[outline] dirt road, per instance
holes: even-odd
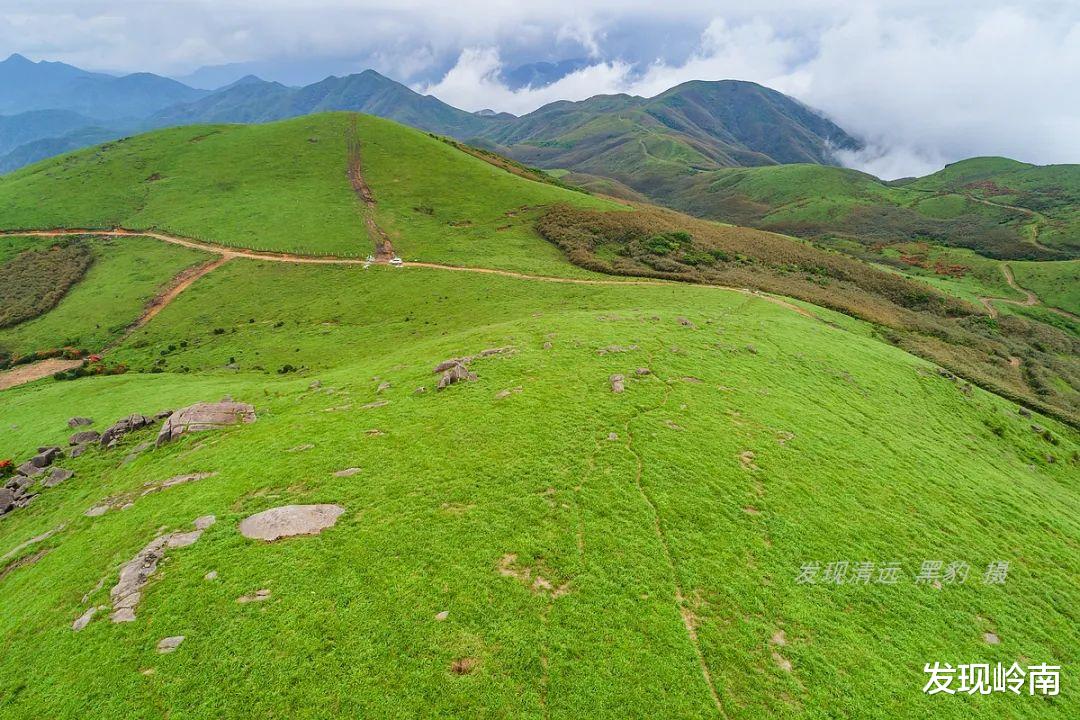
[[[984,296],[978,297],[979,302],[986,308],[990,317],[997,318],[1000,312],[993,306],[992,302],[1001,302],[1023,307],[1030,307],[1039,305],[1043,306],[1046,310],[1071,319],[1080,321],[1080,317],[1062,309],[1044,304],[1035,293],[1017,284],[1012,271],[1008,264],[1002,263],[1000,267],[1008,285],[1017,291],[1025,295],[1025,299],[1021,300]]]
[[[0,236],[56,237],[78,235],[101,237],[141,236],[217,255],[215,259],[194,268],[189,268],[174,278],[167,289],[149,303],[136,321],[129,325],[122,335],[101,351],[101,355],[114,349],[134,332],[144,326],[193,283],[231,259],[238,258],[306,265],[368,265],[366,260],[332,257],[315,257],[284,253],[275,253],[229,248],[153,231],[138,231],[119,228],[111,230],[69,229],[2,231]],[[600,286],[643,286],[672,287],[680,284],[656,280],[604,280],[536,275],[500,269],[458,266],[423,262],[405,262],[399,267],[485,274],[533,281]],[[47,377],[59,371],[78,367],[82,361],[58,360],[45,360],[0,372],[0,390],[5,389]],[[711,285],[698,285],[704,287],[736,292],[753,296],[793,311],[803,316],[816,319],[815,315],[806,309],[788,300],[749,289]]]

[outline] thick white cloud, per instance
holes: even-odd
[[[526,112],[548,102],[614,92],[653,95],[687,79],[750,79],[788,93],[821,110],[869,143],[868,150],[846,161],[887,177],[927,171],[950,161],[977,154],[1001,154],[1040,163],[1080,161],[1080,7],[1072,0],[1033,0],[1013,4],[1000,0],[874,0],[857,4],[844,0],[695,0],[660,6],[652,0],[551,0],[540,4],[513,0],[318,0],[302,3],[279,0],[174,0],[168,3],[127,0],[0,0],[0,49],[92,68],[183,73],[204,65],[258,61],[303,62],[310,72],[353,72],[367,65],[463,108]],[[535,59],[555,60],[568,57],[590,57],[590,65],[546,87],[511,90],[499,80],[502,68]]]
[[[715,18],[702,34],[697,53],[679,65],[658,61],[641,70],[621,62],[598,63],[570,75],[550,86],[512,91],[498,82],[500,66],[495,49],[468,49],[441,81],[417,88],[470,110],[485,107],[517,113],[527,112],[554,99],[581,99],[597,93],[628,93],[649,97],[686,80],[735,78],[756,81],[792,95],[823,112],[869,143],[865,152],[842,154],[844,162],[884,177],[922,174],[940,168],[944,163],[976,155],[1004,155],[1040,164],[1080,162],[1080,14],[1065,11],[1039,15],[1011,7],[968,13],[962,26],[944,25],[925,17],[893,17],[867,9],[825,28],[812,38],[785,35],[761,18],[739,25]]]

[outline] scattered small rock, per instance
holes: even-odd
[[[435,615],[435,619],[440,622],[445,621],[448,617],[450,611],[446,610],[440,612]]]
[[[55,447],[48,447],[40,448],[37,454],[31,458],[29,462],[34,466],[38,468],[44,468],[50,466],[61,454],[61,448]]]
[[[68,427],[73,429],[74,428],[82,426],[88,426],[93,424],[93,420],[91,418],[83,417],[71,417],[67,422]]]
[[[610,432],[607,437],[607,440],[612,442],[617,441],[618,441],[619,437],[618,436],[615,432]]]
[[[282,538],[303,535],[319,534],[323,530],[336,524],[337,520],[345,511],[341,506],[330,504],[319,505],[288,505],[270,509],[245,518],[239,525],[239,530],[244,537],[271,542]]]
[[[624,382],[624,376],[620,374],[613,374],[610,378],[611,391],[614,393],[621,393],[625,391]]]
[[[83,431],[77,432],[70,436],[69,441],[69,445],[72,446],[81,445],[98,441],[102,437],[100,433],[94,430],[85,430]]]
[[[106,505],[98,505],[91,508],[84,512],[84,515],[88,517],[98,517],[105,514],[110,508]]]
[[[372,409],[387,406],[391,401],[383,400],[364,404],[366,405],[361,406],[361,409]]]
[[[750,344],[748,344],[747,346],[746,344],[746,349],[750,354],[757,355],[758,351],[754,345]]]
[[[70,470],[54,467],[50,471],[48,476],[42,481],[43,486],[47,488],[52,488],[66,481],[74,476],[74,472]]]
[[[376,390],[376,394],[380,394],[387,390],[391,388],[391,383],[387,382],[383,382],[378,385]]]
[[[125,435],[153,424],[152,420],[138,413],[134,413],[118,421],[104,431],[99,438],[100,445],[104,448],[109,448],[113,447],[118,443],[119,439]]]
[[[985,642],[990,645],[996,645],[1000,644],[1000,638],[995,633],[991,632],[986,632],[983,637]]]
[[[173,636],[164,638],[157,643],[157,651],[162,654],[174,652],[181,644],[185,640],[185,636]]]
[[[95,606],[90,608],[72,623],[72,630],[76,632],[80,631],[86,627],[91,621],[99,608]]]
[[[469,372],[465,365],[459,363],[455,363],[444,371],[437,384],[437,390],[442,390],[453,384],[464,381],[475,381],[477,378],[476,374]]]
[[[294,447],[287,450],[287,452],[293,453],[306,451],[314,448],[316,446],[311,443],[306,443]]]
[[[208,581],[214,581],[218,579],[218,571],[212,570],[205,574],[204,579]]]
[[[427,390],[426,386],[418,386],[414,391],[414,395],[422,394],[427,392]]]
[[[677,318],[678,323],[683,326],[693,328],[695,327],[694,323],[687,318],[681,316]]]
[[[547,342],[543,343],[543,349],[546,350],[550,350],[552,347],[552,343],[550,342]]]
[[[640,367],[635,370],[636,375],[641,376],[646,376],[651,374],[650,368]]]
[[[1031,411],[1026,408],[1022,406],[1018,408],[1018,414],[1022,417],[1028,418],[1031,417]]]
[[[216,521],[216,516],[212,515],[199,516],[201,517],[195,519],[193,523],[194,527],[198,530],[205,530],[212,526]]]
[[[110,617],[113,623],[130,622],[136,619],[135,610],[141,598],[141,591],[155,572],[167,548],[183,547],[197,541],[203,531],[198,529],[187,533],[169,533],[155,538],[136,554],[134,558],[122,566],[117,584],[110,590],[110,598],[112,602],[113,612]]]
[[[357,467],[351,467],[345,469],[334,472],[333,475],[340,478],[350,477],[357,474],[361,472],[361,468]]]
[[[260,589],[251,594],[244,595],[237,598],[235,602],[243,604],[254,602],[261,602],[269,599],[271,595],[271,591],[268,589]]]

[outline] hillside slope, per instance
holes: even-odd
[[[1052,260],[1080,256],[1080,227],[1075,216],[1080,203],[1080,165],[1036,167],[1004,159],[976,159],[956,163],[925,177],[890,184],[854,170],[813,165],[801,165],[723,170],[687,179],[669,202],[693,214],[818,239],[838,236],[866,245],[924,240],[955,247],[967,247],[988,256],[1003,259]]]
[[[198,126],[155,132],[48,161],[0,179],[0,229],[101,228],[154,229],[223,246],[304,255],[389,259],[564,277],[638,276],[757,289],[798,298],[878,324],[883,337],[988,387],[1073,421],[1080,397],[1080,339],[1065,329],[1010,316],[988,323],[984,304],[970,298],[953,299],[927,285],[794,239],[743,228],[727,228],[647,206],[624,205],[559,186],[558,181],[489,154],[369,116],[333,113],[253,126]],[[819,166],[785,166],[785,171],[821,172]],[[860,174],[859,184],[877,188],[881,184]],[[797,195],[806,184],[796,181],[788,191]],[[741,171],[751,178],[768,167]],[[916,192],[884,187],[883,192]],[[837,168],[834,177],[851,177]]]
[[[228,395],[257,405],[256,423],[132,454],[154,429],[64,463],[76,476],[0,522],[3,560],[0,683],[10,717],[134,716],[160,706],[192,718],[274,715],[289,706],[292,715],[748,718],[814,713],[868,717],[1070,717],[1076,700],[1003,696],[928,698],[921,693],[925,660],[1075,663],[1075,543],[1080,502],[1070,463],[1079,445],[1073,432],[1041,417],[1056,445],[1033,433],[1012,405],[980,391],[966,395],[923,362],[869,337],[866,327],[837,318],[837,328],[765,301],[711,288],[590,287],[442,271],[302,267],[237,260],[199,282],[119,350],[131,367],[165,371],[33,386],[0,393],[0,415],[17,429],[0,438],[0,454],[22,458],[38,445],[64,439],[71,414],[89,415],[101,429],[115,418]],[[192,547],[173,549],[145,589],[132,623],[109,623],[109,592],[122,565],[161,530],[184,530],[209,513],[217,520]],[[253,513],[291,503],[337,503],[346,513],[323,535],[266,544],[242,538],[236,524]],[[851,560],[900,565],[898,584],[797,582],[802,566]],[[508,345],[513,351],[471,363],[477,380],[435,393],[431,368],[445,358]],[[967,563],[966,584],[916,582],[922,560]],[[145,485],[190,473],[214,475],[139,497]],[[1011,560],[1004,585],[983,584],[987,565]],[[184,636],[180,649],[160,656],[154,646],[166,636]],[[84,631],[72,632],[71,621],[104,605]],[[128,503],[131,507],[86,518],[88,507]],[[625,393],[611,393],[609,377],[628,376]],[[302,368],[300,378],[274,372],[285,362]],[[267,600],[237,603],[261,589]]]
[[[1056,696],[925,696],[925,662],[1076,665],[1080,434],[1054,417],[1071,413],[1076,346],[1017,317],[987,318],[982,310],[899,276],[791,238],[582,195],[510,162],[381,120],[334,113],[256,127],[207,127],[159,132],[44,163],[0,181],[0,225],[148,223],[197,232],[217,245],[161,234],[0,235],[0,274],[24,253],[64,241],[95,252],[95,263],[54,307],[0,335],[21,350],[66,336],[105,354],[82,370],[127,373],[79,377],[75,369],[0,391],[0,458],[18,466],[43,448],[140,412],[149,417],[225,397],[254,406],[255,422],[192,433],[156,447],[158,423],[67,453],[54,463],[73,476],[29,485],[33,501],[0,515],[0,711],[5,718],[234,717],[795,718],[1072,718],[1079,703],[1067,690]],[[334,522],[320,533],[265,542],[241,534],[244,519],[284,505],[334,504]],[[407,260],[401,267],[296,252],[348,252],[359,237],[391,243]],[[904,347],[981,374],[1026,405],[988,393]],[[271,241],[278,251],[258,256],[236,250]],[[135,595],[122,590],[133,577],[147,580]],[[463,363],[444,374],[433,370],[452,357]]]
[[[228,125],[183,127],[136,136],[44,162],[0,178],[0,229],[60,227],[158,229],[227,246],[318,255],[364,257],[373,251],[374,240],[364,222],[366,210],[349,181],[349,138],[359,142],[361,172],[374,192],[374,217],[408,259],[551,272],[554,266],[565,267],[556,250],[538,236],[532,225],[543,207],[558,203],[610,209],[616,205],[556,186],[519,177],[430,136],[378,118],[333,112],[266,125],[240,126]]]

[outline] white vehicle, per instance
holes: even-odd
[[[397,267],[403,266],[403,261],[400,257],[395,255],[389,262],[390,265]]]

